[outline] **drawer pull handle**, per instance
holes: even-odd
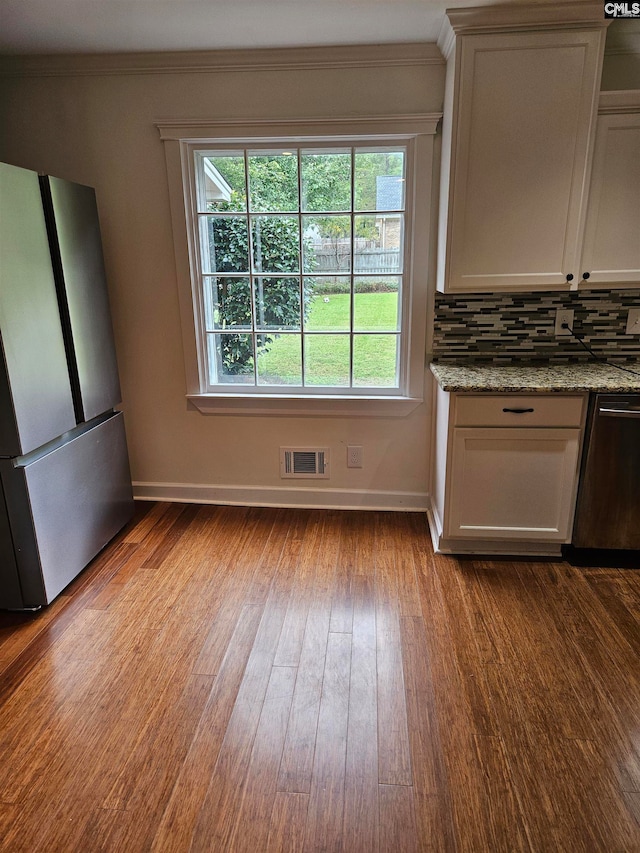
[[[503,412],[506,413],[522,414],[527,413],[533,413],[535,408],[503,408]]]

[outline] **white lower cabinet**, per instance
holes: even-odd
[[[573,507],[574,485],[580,442],[580,429],[511,429],[453,428],[448,524],[445,531],[448,537],[528,539],[564,542],[568,540]]]
[[[532,554],[559,554],[561,544],[570,542],[576,494],[585,404],[585,395],[476,395],[439,393],[434,468],[435,472],[430,520],[435,548],[443,553]]]

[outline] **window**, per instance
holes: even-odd
[[[201,335],[206,342],[208,388],[214,392],[222,386],[311,389],[399,389],[405,232],[405,147],[395,146],[224,150],[198,149],[193,151],[199,269],[197,274],[203,302]]]
[[[241,407],[238,400],[262,400],[263,410],[286,411],[285,401],[361,401],[362,414],[371,413],[364,400],[420,402],[423,389],[432,139],[437,118],[417,116],[418,132],[316,136],[295,132],[288,136],[259,134],[241,136],[222,122],[220,134],[206,138],[204,128],[188,128],[189,137],[183,139],[179,125],[160,127],[166,146],[179,281],[189,397],[201,410]],[[183,183],[178,194],[175,178],[179,172]]]

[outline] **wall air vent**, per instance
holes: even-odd
[[[280,448],[280,472],[281,478],[329,478],[329,448]]]

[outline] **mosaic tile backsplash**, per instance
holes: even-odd
[[[436,293],[433,355],[434,361],[447,362],[473,361],[480,363],[507,364],[517,361],[556,363],[556,364],[593,359],[574,337],[554,337],[556,310],[560,308],[575,310],[573,329],[596,354],[611,361],[630,361],[640,359],[640,336],[625,335],[629,307],[640,308],[640,289],[626,290],[604,290],[581,292],[559,292],[458,295]]]

